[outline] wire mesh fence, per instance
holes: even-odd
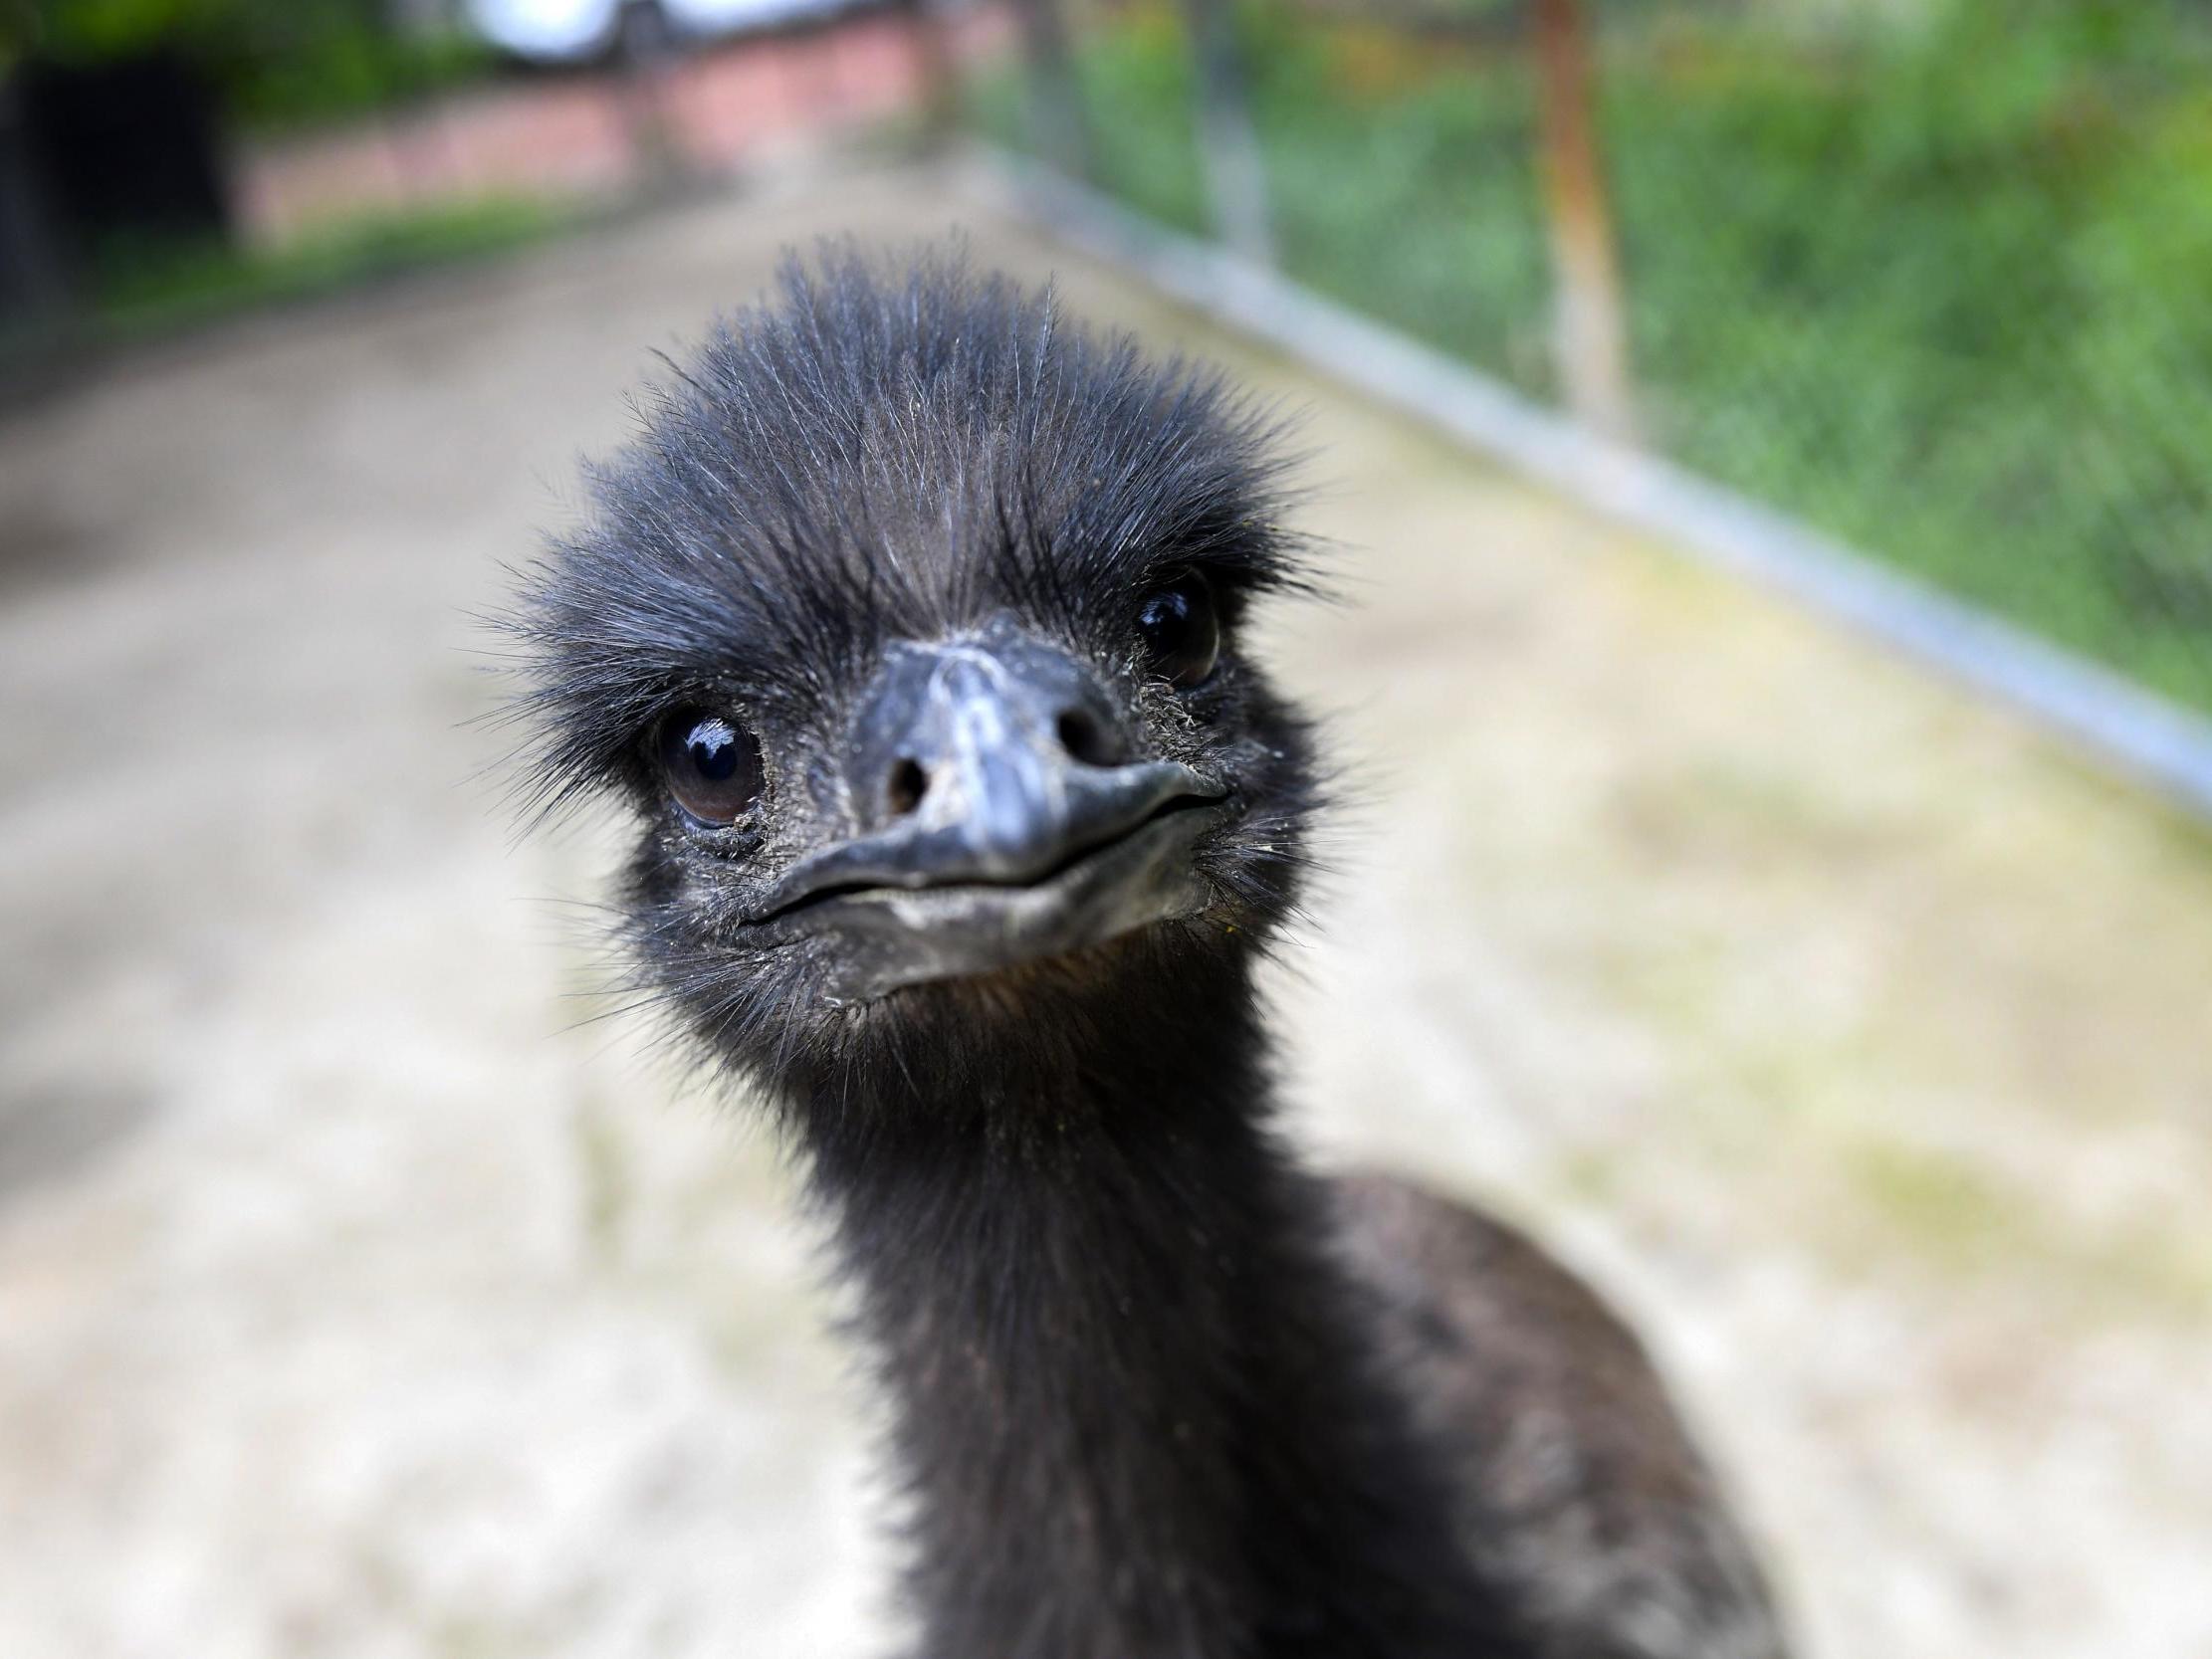
[[[2199,709],[2212,709],[2212,5],[2178,0],[1248,0],[1093,4],[1024,0],[1020,50],[973,82],[972,118],[996,140],[1036,152],[1172,226],[1231,241],[1315,289],[1428,340],[1538,398],[1558,403]]]

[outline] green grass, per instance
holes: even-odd
[[[86,300],[56,326],[51,318],[30,317],[0,330],[0,374],[19,371],[88,346],[127,343],[180,332],[263,307],[313,299],[387,279],[488,257],[541,240],[583,221],[582,208],[520,198],[492,200],[352,219],[278,250],[256,251],[210,240],[113,241],[97,250]]]
[[[1932,0],[1911,28],[1793,34],[1687,6],[1611,9],[1601,94],[1644,431],[1661,451],[2182,700],[2212,710],[2212,47],[2179,8],[2083,0]],[[1511,45],[1450,47],[1254,6],[1245,27],[1285,268],[1293,276],[1549,400],[1549,278],[1533,165],[1531,83]],[[1168,8],[1135,7],[1087,41],[1081,66],[1106,188],[1176,227],[1205,226],[1187,51]],[[1003,141],[1022,141],[1014,88],[997,84],[979,98],[979,120]]]
[[[215,243],[112,245],[101,251],[92,325],[99,335],[128,338],[175,329],[255,307],[332,292],[378,278],[489,255],[545,237],[574,220],[574,210],[532,200],[499,199],[350,221],[277,251],[257,252]]]

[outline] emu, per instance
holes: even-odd
[[[641,827],[617,908],[634,977],[707,1064],[748,1081],[796,1147],[889,1401],[912,1534],[907,1598],[922,1659],[1769,1659],[1783,1650],[1759,1568],[1634,1338],[1582,1284],[1501,1223],[1395,1178],[1316,1176],[1277,1138],[1254,969],[1295,910],[1322,788],[1314,734],[1243,648],[1253,605],[1316,587],[1310,546],[1288,527],[1278,422],[1214,374],[1064,319],[1051,296],[972,272],[957,250],[890,265],[840,246],[785,268],[777,295],[726,320],[647,402],[635,444],[591,475],[592,513],[524,573],[510,628],[526,675],[514,712],[535,731],[528,780],[546,806],[611,789]]]

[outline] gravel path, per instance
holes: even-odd
[[[1991,710],[1521,485],[911,176],[812,179],[461,273],[232,327],[122,359],[0,422],[0,1651],[12,1659],[511,1654],[847,1659],[888,1638],[864,1397],[845,1373],[772,1148],[677,1082],[638,1029],[591,1015],[588,897],[607,856],[604,824],[517,847],[484,768],[500,743],[465,722],[491,700],[466,613],[568,503],[574,451],[616,440],[645,354],[761,285],[777,244],[835,227],[906,239],[963,218],[988,261],[1061,273],[1077,307],[1218,357],[1311,409],[1322,528],[1358,545],[1354,607],[1278,620],[1284,677],[1328,708],[1361,795],[1315,934],[1278,987],[1302,1131],[1327,1153],[1416,1167],[1523,1215],[1628,1306],[1676,1375],[1767,1536],[1816,1659],[2212,1655],[2212,841]]]

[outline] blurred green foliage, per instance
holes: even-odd
[[[418,97],[489,72],[495,57],[481,41],[461,31],[421,32],[394,29],[377,0],[34,0],[15,48],[78,66],[162,50],[180,53],[208,73],[233,119],[252,127],[283,127],[339,119]]]
[[[1659,449],[2189,702],[2212,709],[2212,9],[2182,0],[1937,0],[1880,7],[1624,2],[1599,6],[1600,96],[1645,432]],[[1490,22],[1461,38],[1393,26],[1384,7],[1356,17],[1256,3],[1244,11],[1256,117],[1268,155],[1283,262],[1290,274],[1549,399],[1549,274],[1535,174],[1533,90],[1522,43]],[[1121,10],[1085,43],[1081,66],[1106,188],[1186,230],[1205,223],[1188,54],[1170,6]],[[983,88],[978,118],[1004,141],[1023,141],[1017,87]]]

